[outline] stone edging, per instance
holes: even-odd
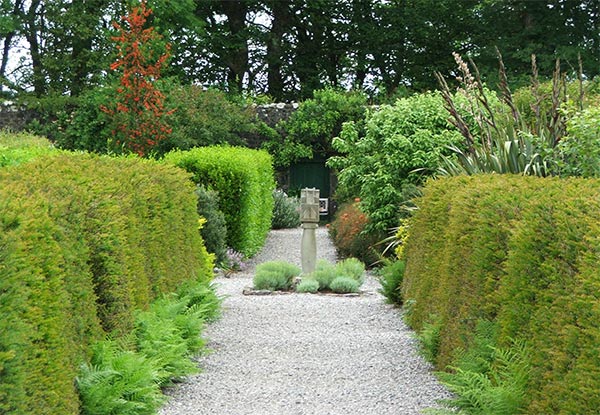
[[[315,293],[299,293],[292,291],[282,291],[260,290],[256,290],[249,287],[243,288],[242,294],[246,296],[255,296],[278,295],[305,294],[318,295],[322,296],[345,297],[359,297],[369,295],[373,295],[373,292],[361,291],[357,293],[349,293],[345,294],[337,293],[325,293],[321,292]]]

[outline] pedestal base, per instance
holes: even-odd
[[[301,245],[301,257],[302,273],[307,274],[315,271],[317,246],[316,241],[316,229],[319,225],[316,223],[303,223],[301,226],[303,230]]]

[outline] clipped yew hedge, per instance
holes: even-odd
[[[471,347],[475,324],[482,319],[495,321],[499,328],[498,347],[509,347],[515,339],[525,341],[531,354],[531,371],[527,394],[529,414],[572,414],[595,413],[600,406],[600,223],[600,180],[540,178],[503,175],[482,175],[467,177],[447,178],[428,182],[411,226],[411,235],[406,247],[406,271],[402,288],[409,322],[417,331],[433,319],[442,324],[436,363],[441,370],[451,363],[456,351]]]
[[[174,167],[135,158],[117,159],[90,155],[56,154],[0,170],[0,325],[0,413],[20,414],[79,414],[79,402],[74,382],[80,364],[89,357],[89,345],[107,334],[115,336],[129,332],[134,326],[133,310],[145,309],[158,294],[172,291],[183,282],[193,279],[207,280],[211,277],[212,263],[199,234],[194,189],[186,173]]]
[[[254,255],[263,245],[270,228],[274,202],[273,193],[275,186],[271,156],[265,151],[238,147],[220,146],[211,147],[198,147],[188,151],[177,151],[169,153],[165,156],[165,161],[182,168],[191,173],[195,182],[218,192],[220,210],[224,213],[227,226],[227,245],[248,256]]]

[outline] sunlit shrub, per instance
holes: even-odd
[[[173,164],[190,172],[195,183],[217,191],[219,195],[219,207],[225,216],[227,227],[227,245],[249,257],[255,254],[263,245],[270,229],[274,202],[272,193],[275,187],[274,174],[271,157],[265,151],[236,147],[200,147],[187,151],[175,151],[165,155],[164,163]]]

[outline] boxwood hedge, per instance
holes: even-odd
[[[479,320],[494,321],[500,327],[496,347],[507,348],[519,341],[525,341],[531,351],[531,372],[526,390],[528,414],[578,414],[595,412],[600,405],[600,274],[600,182],[596,180],[539,178],[504,175],[481,175],[469,177],[458,177],[428,182],[413,221],[406,249],[406,270],[402,288],[409,323],[419,331],[434,320],[441,324],[436,364],[441,370],[453,361],[457,351],[472,348],[475,325]]]
[[[227,245],[247,256],[253,256],[263,245],[270,228],[274,202],[272,193],[275,187],[272,159],[267,151],[225,146],[213,146],[211,147],[198,147],[188,151],[177,151],[169,153],[165,156],[165,162],[181,167],[191,173],[195,182],[218,192],[220,209],[224,213],[227,225]]]
[[[207,253],[199,234],[194,189],[186,173],[173,167],[150,161],[131,158],[118,159],[86,155],[57,154],[0,170],[0,316],[0,413],[23,414],[79,414],[79,403],[74,384],[78,366],[89,357],[91,343],[109,333],[113,336],[129,332],[133,327],[133,309],[145,309],[158,294],[172,291],[183,282],[192,279],[209,280],[212,270],[212,258]]]

